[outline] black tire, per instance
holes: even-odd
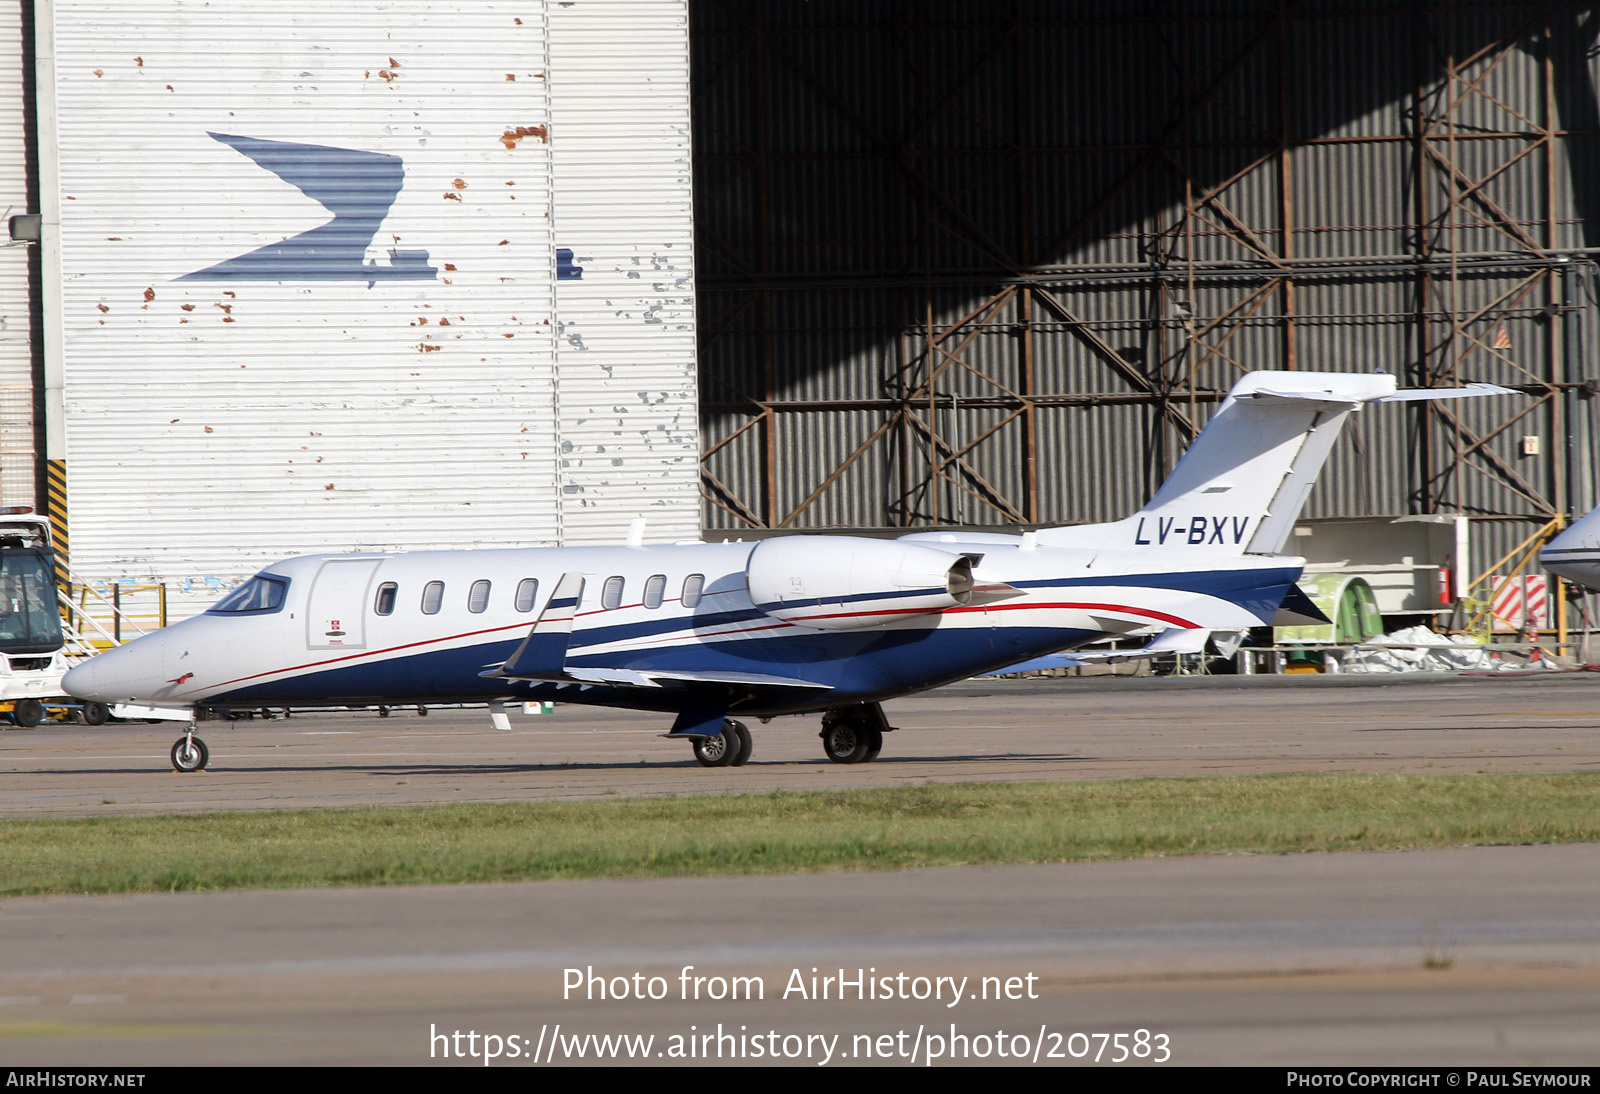
[[[852,718],[840,718],[825,726],[821,734],[825,754],[830,761],[842,764],[853,764],[866,762],[870,753],[874,754],[871,738],[873,734]],[[881,749],[881,735],[877,744]]]
[[[170,754],[174,769],[185,773],[203,770],[207,765],[209,757],[206,745],[200,738],[187,736],[178,739],[174,744]]]
[[[45,714],[45,709],[42,703],[36,699],[20,699],[15,701],[12,714],[13,723],[22,728],[32,728],[41,724]]]
[[[111,718],[109,707],[105,702],[91,701],[82,706],[81,715],[85,724],[92,726],[100,726],[109,722]]]
[[[695,758],[703,767],[723,767],[731,765],[739,750],[739,744],[736,736],[725,732],[716,736],[699,737],[693,740],[692,747]]]
[[[883,741],[882,733],[876,729],[867,731],[868,743],[868,751],[860,762],[867,763],[873,762],[881,752]]]
[[[739,745],[729,766],[742,766],[748,762],[753,751],[753,737],[747,726],[738,720],[726,719],[724,723],[724,735],[733,732]]]

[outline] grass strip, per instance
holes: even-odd
[[[940,784],[917,787],[545,803],[508,803],[0,822],[0,895],[430,884],[568,878],[727,875],[967,864],[1036,863],[1224,853],[1282,853],[1600,840],[1600,774],[1413,776],[1338,774],[1049,783]]]

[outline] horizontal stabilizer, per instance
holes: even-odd
[[[1364,398],[1353,392],[1344,392],[1334,389],[1324,391],[1312,390],[1281,390],[1270,388],[1263,388],[1237,395],[1238,399],[1261,405],[1303,403],[1331,406],[1354,405],[1364,402],[1397,402],[1467,398],[1518,393],[1514,390],[1487,383],[1471,383],[1465,386],[1453,388],[1419,388],[1398,390],[1386,395]]]
[[[1517,390],[1486,383],[1471,383],[1463,387],[1455,388],[1437,388],[1403,389],[1374,401],[1379,402],[1391,402],[1467,398],[1492,395],[1518,394]]]
[[[1289,391],[1258,390],[1239,394],[1236,398],[1240,403],[1261,406],[1279,406],[1302,405],[1309,407],[1353,407],[1364,401],[1378,401],[1341,398],[1332,393],[1309,391],[1300,392]]]

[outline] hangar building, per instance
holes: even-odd
[[[1345,0],[1125,0],[803,4],[694,0],[691,16],[705,524],[716,530],[1020,525],[1117,519],[1143,503],[1237,375],[1252,368],[1386,370],[1419,387],[1492,380],[1524,396],[1368,411],[1348,433],[1311,498],[1293,547],[1314,560],[1367,568],[1408,609],[1427,614],[1465,596],[1464,619],[1520,574],[1540,539],[1595,504],[1596,281],[1600,148],[1595,69],[1600,17],[1591,3]],[[1544,628],[1565,624],[1558,590],[1550,589]]]
[[[746,0],[391,0],[365,3],[24,0],[0,35],[17,125],[0,131],[0,181],[12,210],[39,214],[38,239],[0,254],[0,501],[45,504],[70,536],[72,569],[86,582],[158,581],[192,605],[267,559],[302,550],[617,540],[632,515],[648,515],[652,540],[796,530],[1031,525],[1119,518],[1146,498],[1239,372],[1260,368],[1390,370],[1411,385],[1506,384],[1522,397],[1365,412],[1312,495],[1298,545],[1311,557],[1385,567],[1418,611],[1488,598],[1492,583],[1521,573],[1531,544],[1594,504],[1599,137],[1595,6],[1561,0],[1356,0],[812,1]],[[1568,625],[1555,589],[1545,627]]]

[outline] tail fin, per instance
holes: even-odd
[[[1109,550],[1177,549],[1223,554],[1274,554],[1281,550],[1346,418],[1364,403],[1404,399],[1458,397],[1508,392],[1490,385],[1396,393],[1395,377],[1383,374],[1258,371],[1242,377],[1152,500],[1130,518],[1107,525],[1041,530],[1038,541],[1045,546],[1095,546]]]

